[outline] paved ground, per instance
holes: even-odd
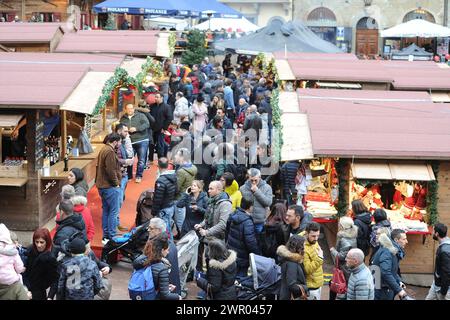
[[[113,287],[110,299],[113,300],[129,300],[127,285],[128,285],[128,281],[132,272],[132,268],[131,264],[124,262],[120,262],[113,266],[113,271],[109,277],[112,283]],[[428,292],[429,288],[410,286],[408,286],[407,290],[409,294],[417,299],[422,300],[424,299]],[[196,300],[198,289],[194,281],[193,282],[188,283],[188,293],[187,300]],[[327,285],[323,287],[322,294],[322,300],[328,300],[329,294],[329,288]],[[324,270],[331,270],[332,266],[328,264],[324,266]]]

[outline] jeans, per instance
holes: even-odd
[[[166,208],[162,209],[159,213],[160,218],[164,220],[166,224],[167,229],[170,234],[170,240],[173,241],[172,226],[173,217],[174,217],[176,209],[175,202],[174,204]]]
[[[116,187],[109,188],[105,188],[99,189],[99,194],[102,200],[102,220],[103,238],[111,239],[115,236],[116,232],[117,224],[117,218],[119,214],[119,203],[120,197],[122,193],[121,189]]]
[[[394,300],[395,295],[393,290],[387,288],[384,288],[380,289],[375,289],[375,293],[374,300]]]
[[[142,178],[143,173],[145,165],[146,165],[147,155],[149,142],[147,141],[140,141],[142,142],[135,143],[131,146],[133,146],[134,154],[137,154],[138,160],[136,172],[136,178]]]
[[[181,232],[183,224],[185,219],[186,213],[186,208],[184,207],[181,208],[177,207],[175,208],[175,212],[173,218],[173,219],[178,229],[178,232]]]
[[[426,300],[445,300],[449,301],[450,299],[450,289],[448,290],[446,295],[445,296],[440,293],[440,287],[436,286],[434,280],[432,284],[432,285],[425,299]]]
[[[150,162],[152,162],[154,157],[154,153],[156,152],[159,158],[168,156],[167,155],[169,145],[164,141],[164,134],[160,132],[153,132],[153,141],[151,145],[150,143],[149,149],[148,158]]]
[[[124,201],[125,192],[128,180],[128,176],[127,175],[123,175],[121,182],[120,191],[121,189],[121,195],[119,199],[119,210],[122,206]],[[117,224],[119,227],[120,223],[120,216],[118,212],[117,217]]]
[[[258,233],[262,233],[264,228],[264,223],[261,223],[253,225],[255,226],[255,232]]]

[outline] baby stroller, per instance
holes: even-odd
[[[251,253],[250,256],[251,276],[241,279],[236,286],[238,290],[238,300],[266,300],[270,298],[274,298],[276,299],[279,294],[281,282],[281,267],[277,265],[274,259],[258,255]]]
[[[119,252],[125,257],[132,261],[142,254],[142,249],[145,245],[148,239],[149,235],[147,230],[151,221],[149,219],[147,222],[133,229],[129,232],[121,236],[116,236],[111,240],[103,247],[102,254],[102,260],[109,264],[112,264],[118,262],[118,254]]]
[[[148,228],[151,218],[153,218],[152,212],[152,208],[154,189],[149,189],[141,193],[137,203],[136,210],[137,212],[135,220],[135,225],[139,227],[134,228],[128,233],[121,236],[116,236],[103,247],[102,254],[102,260],[110,264],[114,263],[118,261],[118,254],[119,252],[124,256],[132,261],[142,253],[142,249],[145,245],[148,239]]]
[[[198,253],[199,239],[195,231],[191,230],[179,240],[177,244],[178,258],[179,271],[180,279],[180,285],[182,290],[185,288],[186,282],[189,274],[195,270],[197,262]]]

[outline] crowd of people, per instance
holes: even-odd
[[[102,201],[102,241],[104,245],[127,229],[120,224],[120,213],[126,193],[127,184],[133,181],[152,189],[151,215],[148,219],[148,240],[139,257],[133,261],[134,274],[152,278],[154,292],[147,295],[153,299],[172,300],[187,298],[187,281],[195,281],[199,289],[198,299],[238,300],[238,283],[249,275],[250,254],[271,258],[280,266],[281,278],[276,296],[283,300],[323,300],[324,270],[324,250],[319,243],[321,228],[301,202],[294,202],[298,162],[291,161],[278,168],[272,156],[272,112],[271,97],[275,84],[260,73],[254,73],[247,57],[240,57],[234,66],[228,54],[222,64],[212,64],[206,57],[200,65],[186,66],[169,59],[164,64],[167,81],[153,87],[138,106],[128,103],[119,122],[114,124],[113,132],[105,137],[103,149],[99,152],[95,183]],[[0,224],[0,299],[108,299],[113,287],[106,276],[113,270],[110,265],[98,259],[90,248],[94,233],[92,216],[87,205],[88,188],[81,170],[74,168],[69,174],[69,184],[63,187],[56,217],[57,228],[53,238],[46,228],[34,231],[32,246],[23,249],[5,225]],[[396,297],[404,299],[408,297],[399,267],[408,242],[405,231],[391,228],[385,210],[379,209],[372,214],[359,199],[352,202],[353,217],[340,217],[336,244],[329,249],[336,268],[330,287],[330,299],[363,300],[392,300]],[[450,242],[445,224],[434,225],[433,238],[439,242],[435,266],[434,281],[426,299],[450,299]],[[194,231],[199,237],[198,249],[188,269],[178,264],[177,241]],[[144,172],[157,166],[157,180],[151,187],[144,178]]]

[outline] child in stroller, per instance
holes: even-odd
[[[126,234],[120,236],[116,236],[105,244],[102,251],[102,260],[110,264],[118,262],[118,256],[119,252],[125,257],[132,261],[140,255],[148,239],[148,228],[151,218],[153,218],[152,212],[152,208],[154,189],[148,189],[141,193],[137,203],[136,210],[137,212],[135,222],[136,227]]]
[[[258,255],[251,253],[250,256],[251,276],[244,278],[238,280],[238,284],[236,286],[238,289],[238,300],[259,300],[276,299],[280,291],[281,277],[281,268],[276,263],[274,259]]]

